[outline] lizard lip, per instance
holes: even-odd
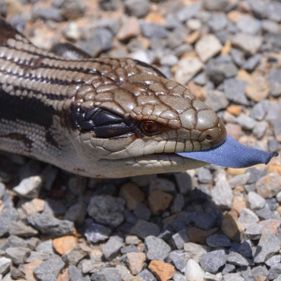
[[[214,148],[207,150],[203,151],[189,152],[185,152],[175,153],[178,155],[185,158],[189,158],[221,166],[225,167],[238,168],[248,167],[254,165],[264,163],[262,164],[267,164],[271,159],[273,157],[279,154],[276,152],[268,152],[261,150],[249,147],[241,144],[231,137],[227,136],[224,142],[220,145]]]

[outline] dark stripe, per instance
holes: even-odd
[[[32,148],[33,141],[29,139],[26,135],[19,133],[15,132],[17,133],[11,133],[4,135],[0,135],[0,138],[6,138],[18,141],[21,141],[25,146],[28,152],[30,152]]]
[[[53,124],[53,117],[56,113],[54,108],[43,103],[39,99],[20,96],[13,96],[8,94],[1,89],[0,90],[0,119],[5,120],[17,122],[20,121],[24,121],[30,124],[31,129],[33,124],[41,126],[45,128],[46,132],[45,139],[51,144],[57,147],[60,147],[50,133],[50,129]]]

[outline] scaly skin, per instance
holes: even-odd
[[[35,47],[26,39],[0,19],[0,149],[32,157],[47,162],[74,173],[92,177],[123,177],[137,175],[178,171],[195,168],[206,163],[177,156],[174,152],[203,150],[216,146],[224,141],[226,134],[224,125],[217,115],[202,102],[197,100],[187,88],[174,81],[169,80],[153,67],[131,59],[116,59],[112,58],[92,59],[77,50],[77,59],[64,58],[53,53]],[[70,47],[65,49],[75,54],[75,50]],[[107,121],[111,117],[116,121]],[[95,111],[95,117],[90,117]]]

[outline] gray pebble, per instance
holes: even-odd
[[[72,265],[76,265],[84,258],[88,255],[88,253],[79,247],[77,247],[72,250],[64,255],[63,258],[66,263]]]
[[[281,244],[281,242],[278,238],[277,236],[272,235],[268,234],[270,235],[262,235],[257,246],[254,258],[255,263],[262,263],[275,253],[279,252]]]
[[[69,277],[69,281],[87,281],[91,280],[87,277],[83,277],[83,276],[80,270],[78,270],[78,268],[72,265],[70,265],[68,271]]]
[[[120,0],[100,0],[100,5],[102,8],[103,9],[107,11],[112,11],[117,10],[120,6]]]
[[[28,217],[28,222],[36,229],[45,235],[48,235],[54,237],[60,236],[72,233],[74,232],[74,226],[73,222],[65,220],[61,220],[56,218],[48,211],[44,211],[43,213],[37,213]]]
[[[0,274],[5,275],[9,270],[12,263],[12,260],[10,258],[4,257],[0,257]]]
[[[121,277],[117,269],[108,267],[101,270],[97,273],[92,274],[91,279],[91,281],[122,281]]]
[[[89,220],[87,220],[85,225],[85,229],[84,234],[87,240],[93,243],[96,243],[101,242],[107,240],[111,232],[111,229],[107,227],[100,224],[94,223],[93,221]]]
[[[222,247],[229,247],[231,246],[231,242],[229,238],[223,234],[215,234],[208,236],[206,240],[207,245],[211,247],[217,248]]]
[[[108,241],[104,244],[103,243],[102,250],[103,254],[105,258],[106,259],[108,260],[114,258],[118,253],[123,245],[123,239],[118,236],[111,236]]]
[[[43,8],[39,7],[35,7],[32,11],[32,16],[34,19],[38,19],[39,18],[44,20],[61,21],[63,20],[63,16],[62,15],[61,10],[53,7],[47,7]]]
[[[268,275],[268,271],[266,267],[261,265],[259,266],[254,267],[251,269],[252,275],[252,276],[254,279],[255,280],[259,279],[266,280],[266,278]]]
[[[10,235],[14,235],[27,238],[33,236],[37,235],[38,233],[38,231],[33,228],[32,227],[27,225],[22,221],[12,221],[10,225],[9,231]]]
[[[183,208],[185,203],[184,196],[181,194],[176,194],[176,195],[172,204],[170,208],[170,209],[172,213],[176,213],[180,212]]]
[[[271,1],[268,3],[267,10],[267,14],[268,18],[274,21],[279,22],[281,21],[281,3],[278,1]]]
[[[248,201],[250,205],[250,208],[253,209],[259,209],[263,208],[266,202],[264,198],[258,194],[259,193],[253,192],[252,191],[248,193]]]
[[[187,258],[186,254],[182,251],[180,251],[176,250],[169,253],[168,259],[172,261],[176,268],[183,273],[184,273],[186,264],[188,259]]]
[[[220,57],[212,59],[207,63],[206,70],[206,74],[215,85],[219,85],[221,83],[226,79],[234,77],[237,74],[238,70],[237,68],[231,60],[231,58],[227,56],[223,57]]]
[[[192,187],[192,181],[191,176],[187,173],[175,173],[175,177],[178,189],[179,189],[180,193],[185,194],[186,194],[191,191]]]
[[[270,94],[274,97],[279,97],[281,94],[281,69],[271,69],[268,76],[268,80],[270,88]]]
[[[215,0],[217,1],[209,0],[204,0],[203,3],[204,7],[208,10],[212,11],[217,10],[222,10],[226,9],[226,8],[228,5],[228,1],[226,0]]]
[[[250,117],[245,114],[243,114],[243,113],[239,115],[236,119],[236,120],[241,127],[246,130],[251,130],[255,127],[256,123],[256,121]]]
[[[211,16],[210,20],[208,22],[209,27],[214,31],[218,31],[224,29],[227,25],[228,21],[226,15],[224,13],[218,12],[214,12],[216,13],[212,13]]]
[[[245,92],[246,86],[245,82],[235,79],[228,79],[224,81],[224,92],[229,101],[231,101],[239,104],[246,105],[248,104],[248,101],[245,95]]]
[[[188,242],[189,239],[188,238],[186,229],[184,229],[177,232],[172,235],[172,240],[177,249],[182,249],[184,247],[184,243]]]
[[[238,220],[239,222],[246,225],[249,224],[255,223],[259,221],[259,219],[257,215],[251,210],[247,208],[243,208],[240,213],[240,216]]]
[[[232,243],[231,249],[229,250],[237,252],[243,256],[243,257],[251,259],[253,255],[252,250],[252,244],[250,240],[248,240],[238,243]]]
[[[223,281],[245,281],[245,279],[239,274],[241,273],[227,273],[229,274],[225,274],[223,277]]]
[[[96,29],[89,34],[91,34],[90,38],[86,41],[79,44],[82,49],[83,49],[94,57],[98,55],[102,52],[110,50],[112,47],[113,34],[106,28],[102,27]]]
[[[213,178],[213,177],[209,169],[204,167],[197,169],[198,182],[199,181],[201,183],[208,183],[212,182]]]
[[[272,33],[276,33],[277,35],[280,31],[280,26],[276,22],[269,20],[263,20],[262,23],[262,29],[267,32]]]
[[[260,36],[251,35],[246,33],[236,33],[232,38],[232,42],[234,46],[236,46],[244,51],[245,53],[250,54],[254,54],[258,51],[262,44],[263,38]]]
[[[201,5],[200,3],[196,3],[194,4],[188,5],[179,10],[176,15],[175,18],[179,19],[182,22],[184,22],[193,17],[197,15],[201,7]]]
[[[149,5],[149,1],[147,0],[126,0],[124,3],[127,11],[130,15],[138,17],[142,17],[146,16],[149,11],[150,6]]]
[[[53,255],[48,259],[44,261],[34,270],[34,274],[36,278],[40,281],[56,281],[58,275],[63,268],[65,264],[64,263],[60,257],[56,255]]]
[[[255,55],[251,57],[243,64],[243,68],[251,72],[251,71],[255,70],[255,69],[259,64],[261,59],[261,55],[257,54],[258,55]]]
[[[267,113],[268,109],[268,103],[266,101],[262,101],[254,105],[251,111],[250,116],[251,117],[259,121],[262,121],[265,117]]]
[[[241,266],[239,267],[248,266],[249,264],[249,263],[246,258],[245,258],[240,254],[236,252],[230,252],[227,257],[227,262],[236,266]]]
[[[158,225],[153,223],[142,220],[138,220],[138,222],[133,226],[131,230],[131,234],[135,234],[136,235],[140,238],[144,239],[148,236],[151,235],[156,236],[160,233],[160,229]]]
[[[230,54],[234,63],[239,66],[242,67],[244,65],[245,61],[244,55],[242,51],[238,50],[239,49],[232,48],[232,51],[231,49]]]
[[[207,97],[205,101],[207,105],[211,108],[216,111],[219,111],[226,108],[227,107],[229,103],[223,92],[216,90],[208,90],[207,92],[206,90]]]
[[[261,27],[261,22],[253,17],[249,15],[242,15],[237,22],[237,27],[243,32],[251,34],[256,34],[260,31]]]
[[[160,260],[164,260],[168,255],[171,250],[170,246],[165,242],[161,239],[153,236],[149,236],[145,238],[145,245],[147,249],[147,258],[151,260],[155,260],[153,259]]]
[[[144,204],[143,203],[139,203],[135,209],[133,210],[135,215],[137,218],[145,221],[149,220],[149,219],[151,216],[151,212],[149,208]]]
[[[162,38],[166,38],[168,35],[168,33],[166,29],[162,26],[152,23],[143,22],[140,24],[141,30],[142,32],[145,37],[152,38],[158,38],[158,39]]]
[[[279,254],[280,255],[275,255],[266,260],[265,264],[270,267],[275,266],[273,265],[277,265],[281,263],[281,255]]]
[[[149,270],[145,269],[144,270],[140,272],[137,276],[139,277],[141,281],[157,281],[157,280],[154,276]]]
[[[217,272],[225,265],[226,261],[226,257],[225,250],[215,250],[217,251],[212,251],[207,253],[203,255],[202,256],[200,260],[200,264],[203,269],[204,270],[211,273],[215,273]]]
[[[108,195],[97,195],[99,196],[94,196],[92,197],[88,206],[88,213],[96,222],[114,227],[118,226],[123,222],[124,218],[123,211],[124,213],[124,201],[122,198],[118,198]]]
[[[248,225],[247,226],[244,233],[245,233],[245,234],[249,239],[254,240],[258,240],[260,238],[263,227],[259,224],[257,223],[253,223]]]
[[[268,279],[271,280],[273,280],[274,278],[274,280],[279,276],[281,275],[281,263],[280,263],[278,264],[277,264],[273,266],[269,269],[268,275]]]
[[[186,281],[186,280],[185,276],[181,274],[178,272],[176,272],[173,277],[173,281]]]
[[[13,189],[18,195],[23,197],[26,198],[30,198],[30,199],[38,197],[42,183],[42,178],[39,176],[31,176],[20,181],[19,185],[15,186]]]

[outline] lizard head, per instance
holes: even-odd
[[[116,177],[185,170],[203,165],[199,160],[183,159],[174,153],[180,152],[205,150],[220,145],[226,137],[226,131],[223,123],[216,113],[194,97],[186,87],[166,78],[156,69],[143,63],[128,59],[109,59],[102,62],[106,65],[99,70],[100,76],[80,88],[71,107],[71,124],[77,135],[79,153],[84,159],[88,159],[85,170],[93,176],[110,177]],[[101,163],[98,167],[93,168],[93,162]]]

